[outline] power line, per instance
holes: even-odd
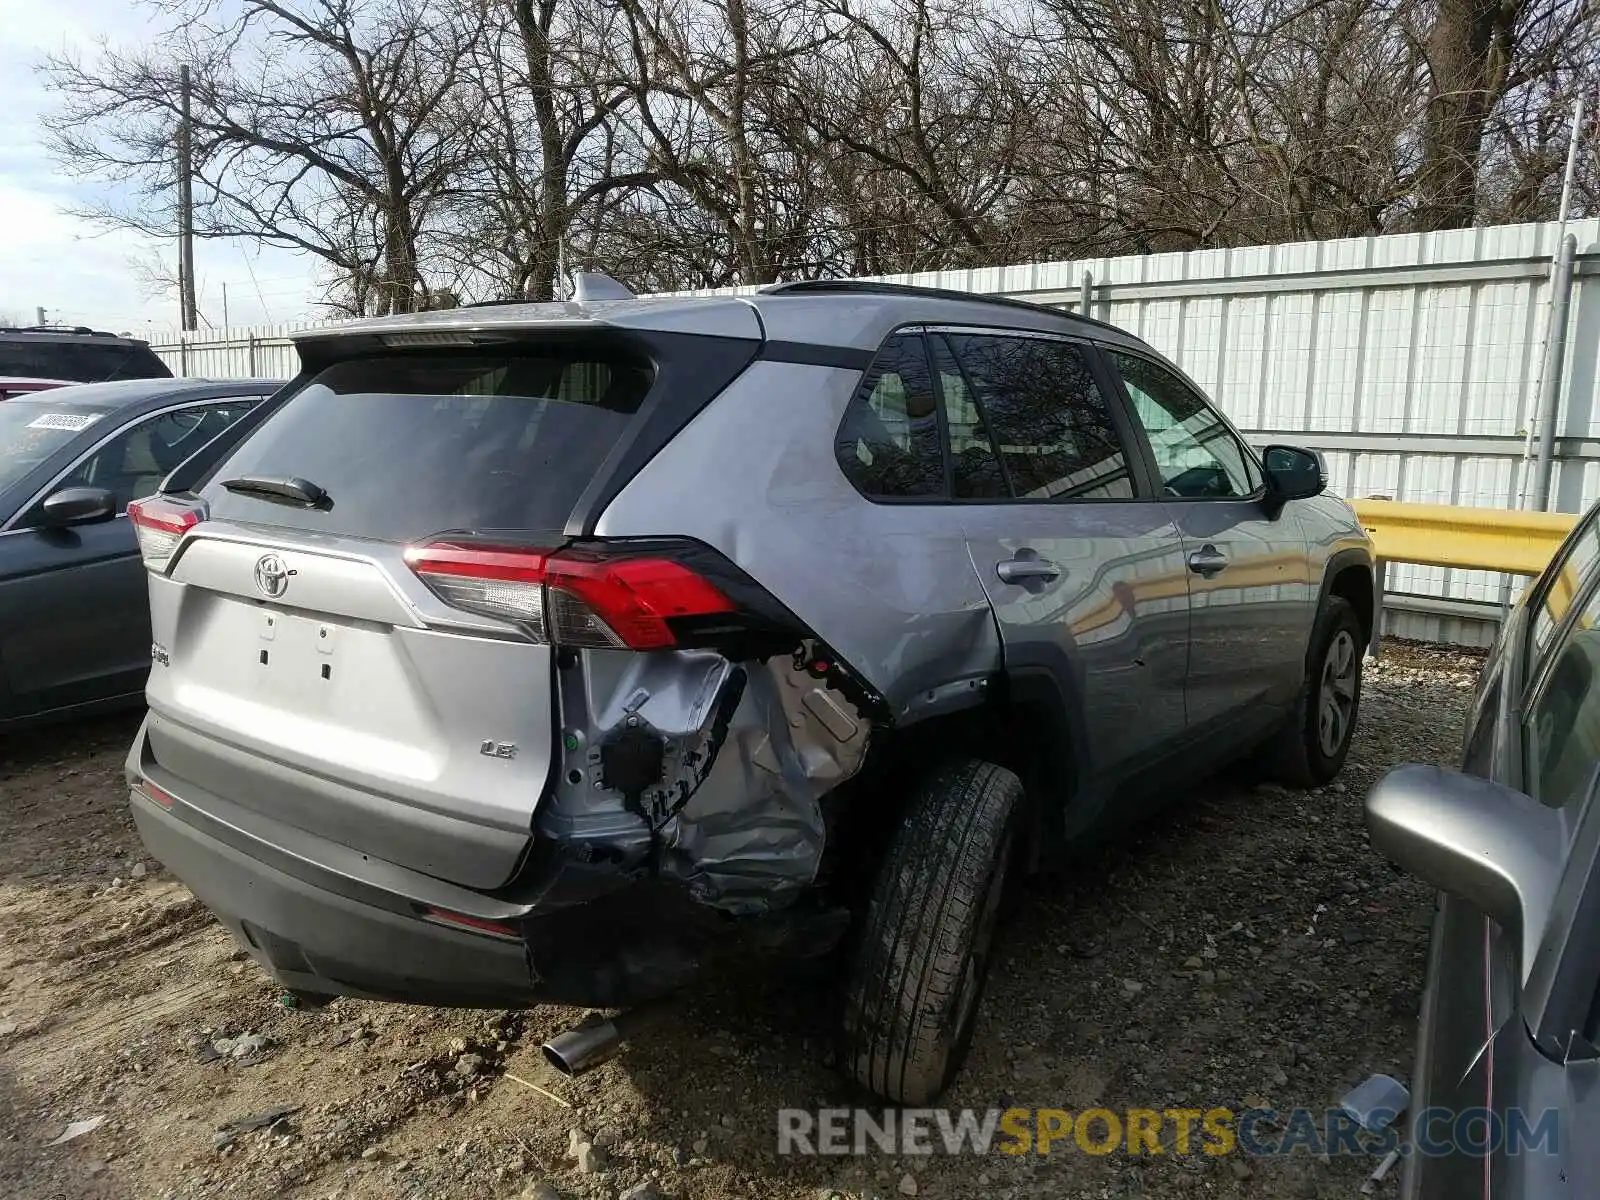
[[[244,258],[244,264],[249,275],[257,297],[263,312],[268,318],[267,323],[272,324],[271,313],[257,280],[252,266],[248,257]]]

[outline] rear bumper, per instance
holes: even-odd
[[[266,969],[288,988],[395,1001],[466,1007],[517,1007],[537,1000],[522,942],[453,930],[421,916],[342,895],[269,865],[204,832],[135,790],[132,805],[136,827],[150,852],[185,883]]]
[[[209,908],[259,963],[290,989],[444,1007],[519,1007],[541,1002],[599,1008],[626,1007],[669,994],[692,982],[713,959],[761,951],[824,953],[843,935],[841,912],[736,920],[694,901],[679,884],[551,857],[514,895],[476,892],[396,866],[245,810],[171,777],[149,759],[142,730],[129,757],[132,815],[148,849]],[[440,910],[500,928],[500,934],[445,923],[430,911]],[[138,782],[145,779],[164,795],[159,805]]]

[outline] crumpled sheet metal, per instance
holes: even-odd
[[[561,787],[541,815],[542,833],[605,846],[636,862],[649,855],[649,831],[617,791],[598,786],[600,747],[621,728],[645,729],[664,742],[663,779],[642,798],[660,832],[660,874],[683,881],[696,898],[737,915],[785,908],[816,876],[826,842],[820,797],[860,769],[871,728],[849,701],[785,657],[737,665],[710,651],[636,655],[607,695],[600,698],[583,734],[591,770],[588,789]],[[731,716],[721,711],[736,697]]]

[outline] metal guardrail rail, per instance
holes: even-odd
[[[1395,561],[1427,566],[1494,570],[1533,577],[1543,571],[1579,518],[1577,514],[1399,502],[1377,499],[1351,501],[1364,530],[1373,538],[1376,562],[1374,622],[1371,652],[1377,655],[1387,562]]]

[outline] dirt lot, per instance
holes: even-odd
[[[821,1060],[829,1027],[820,983],[774,973],[715,981],[648,1040],[576,1082],[551,1076],[536,1046],[575,1015],[551,1009],[477,1014],[340,1001],[317,1013],[295,1013],[189,895],[143,855],[128,818],[120,765],[136,721],[119,719],[0,740],[0,1194],[18,1197],[616,1197],[652,1180],[661,1195],[697,1200],[921,1197],[1352,1196],[1370,1162],[1080,1154],[860,1160],[779,1158],[775,1110],[857,1102]],[[1358,740],[1341,782],[1306,795],[1225,779],[1175,801],[1171,817],[1069,874],[1029,885],[990,987],[970,1062],[947,1101],[954,1106],[1141,1107],[1327,1104],[1373,1070],[1408,1076],[1431,896],[1369,853],[1360,821],[1360,796],[1386,767],[1404,759],[1454,760],[1476,657],[1395,646],[1369,672]],[[576,1126],[608,1145],[606,1170],[586,1175],[564,1156]],[[294,1109],[268,1128],[227,1135],[220,1126],[283,1105]],[[48,1146],[72,1121],[105,1118],[96,1129],[61,1146]]]

